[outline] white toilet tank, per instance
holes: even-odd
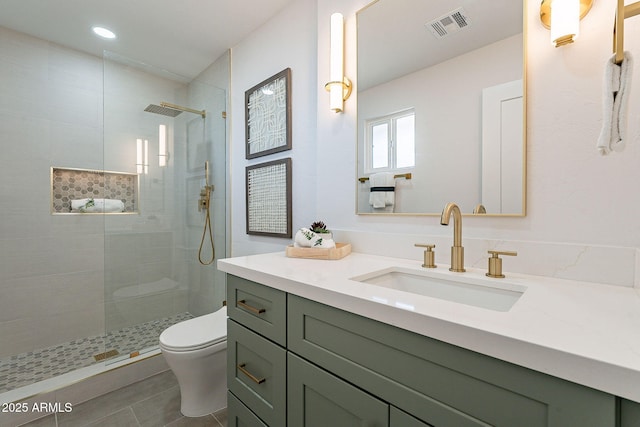
[[[189,351],[196,350],[207,347],[221,341],[226,340],[227,330],[226,322],[227,318],[227,314],[226,305],[218,311],[181,322],[171,326],[162,332],[159,339],[161,347],[173,351]]]

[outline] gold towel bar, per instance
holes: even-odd
[[[618,0],[618,4],[615,18],[613,36],[613,51],[615,54],[615,63],[619,65],[624,60],[624,19],[640,14],[640,1],[624,6],[624,0]]]
[[[398,174],[394,175],[394,178],[404,178],[408,180],[412,179],[412,173],[406,173],[402,174]],[[364,183],[364,182],[369,180],[369,177],[361,177],[357,179],[360,181],[358,182]]]

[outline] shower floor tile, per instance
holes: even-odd
[[[142,353],[157,347],[159,334],[165,329],[174,324],[194,317],[189,313],[185,312],[180,314],[107,333],[107,336],[94,336],[76,340],[50,347],[8,357],[0,360],[0,393],[12,390],[98,363],[102,363],[129,357],[136,352]],[[94,356],[102,354],[115,350],[119,353],[113,356],[109,353],[107,358],[97,361]]]

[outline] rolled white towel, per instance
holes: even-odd
[[[335,248],[336,246],[334,240],[330,238],[324,238],[320,237],[314,247],[320,248],[327,249]],[[319,236],[322,236],[322,234],[319,234]]]
[[[312,231],[307,228],[302,228],[297,231],[294,240],[294,246],[301,247],[311,247],[315,244],[318,239],[316,233]]]
[[[323,238],[323,233],[316,233],[312,231],[307,228],[300,228],[296,233],[294,240],[294,247],[302,247],[325,248],[335,248],[335,242],[331,239]]]
[[[124,212],[125,208],[124,204],[121,200],[113,199],[100,199],[87,198],[83,199],[71,200],[71,211],[88,212],[105,212],[109,213],[118,212]]]

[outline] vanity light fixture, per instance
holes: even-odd
[[[540,18],[544,27],[551,30],[551,42],[556,48],[568,44],[573,43],[579,34],[579,21],[588,13],[592,6],[594,0],[542,0],[540,8]]]
[[[330,28],[330,81],[325,84],[325,89],[330,92],[330,109],[338,114],[343,111],[343,102],[349,98],[352,90],[352,84],[350,80],[344,76],[344,21],[342,13],[334,13],[331,15]]]
[[[166,167],[168,164],[169,154],[167,150],[167,126],[163,124],[159,124],[159,130],[158,145],[159,149],[158,160],[159,167]]]

